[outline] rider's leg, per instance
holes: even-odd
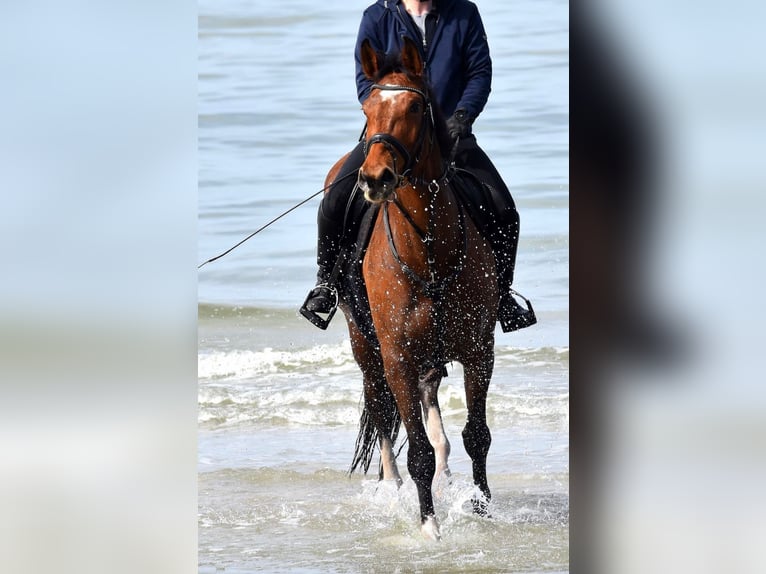
[[[338,258],[341,247],[345,242],[346,236],[353,242],[353,230],[358,222],[346,220],[346,214],[349,209],[349,204],[357,179],[353,176],[340,179],[348,173],[357,172],[364,160],[363,146],[361,142],[351,153],[343,165],[336,180],[322,199],[318,212],[317,223],[318,236],[317,247],[317,285],[310,293],[304,306],[309,312],[325,314],[331,312],[336,303],[331,280],[332,271]]]
[[[494,165],[477,143],[475,137],[472,135],[460,141],[455,160],[457,166],[471,171],[482,181],[490,186],[493,203],[490,207],[494,216],[494,223],[486,234],[495,254],[500,292],[498,319],[504,332],[520,329],[534,324],[536,320],[533,310],[524,309],[514,298],[512,288],[519,237],[520,222],[513,198]]]

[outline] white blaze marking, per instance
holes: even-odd
[[[386,89],[384,90],[380,90],[380,96],[383,101],[387,101],[392,100],[399,96],[406,90],[396,89]],[[393,86],[390,84],[386,84],[386,86]]]

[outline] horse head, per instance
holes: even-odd
[[[401,53],[394,57],[387,57],[375,51],[368,40],[364,40],[361,46],[361,57],[362,69],[366,77],[373,82],[370,94],[362,106],[367,120],[367,138],[365,142],[365,160],[359,172],[358,181],[366,199],[373,203],[380,203],[391,198],[423,157],[425,139],[428,132],[433,142],[434,113],[430,93],[423,76],[423,62],[417,46],[409,38],[405,38]]]

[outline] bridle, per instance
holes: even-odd
[[[410,173],[415,164],[422,149],[430,119],[431,144],[433,144],[434,120],[432,104],[428,95],[425,91],[414,87],[394,84],[380,84],[376,83],[370,88],[389,91],[409,91],[417,94],[423,99],[424,107],[419,133],[412,154],[399,139],[387,133],[376,133],[364,141],[363,148],[365,159],[372,146],[377,143],[384,145],[392,157],[394,170],[398,182],[397,187],[403,185],[404,180]],[[400,172],[397,168],[397,152],[404,160],[404,169]]]

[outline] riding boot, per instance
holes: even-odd
[[[330,284],[330,279],[332,270],[324,267],[318,267],[316,286],[310,292],[304,305],[307,310],[314,313],[319,313],[326,314],[330,313],[337,304],[336,288]]]
[[[324,201],[319,210],[317,219],[318,231],[317,258],[318,268],[316,286],[310,291],[303,305],[300,309],[300,313],[313,324],[321,329],[326,329],[336,311],[339,299],[338,293],[333,272],[340,250],[342,231],[342,224],[325,214]]]
[[[456,165],[466,170],[479,182],[479,188],[468,185],[462,190],[470,204],[474,204],[474,213],[482,233],[489,242],[495,255],[500,295],[498,318],[504,333],[533,325],[537,321],[530,302],[511,288],[514,272],[519,233],[519,217],[511,194],[494,165],[477,143],[475,137],[471,136],[459,140],[457,152],[455,156]],[[526,302],[528,309],[524,309],[516,300],[514,296],[518,296]],[[485,191],[489,191],[489,198],[479,189],[483,182]]]
[[[490,241],[492,245],[496,260],[498,281],[500,292],[500,297],[498,309],[498,318],[503,332],[510,332],[534,325],[537,321],[531,302],[511,288],[514,277],[515,263],[518,244],[519,218],[514,208],[512,213],[504,217],[507,223],[496,226],[491,234]],[[526,310],[514,297],[519,296],[527,305]]]

